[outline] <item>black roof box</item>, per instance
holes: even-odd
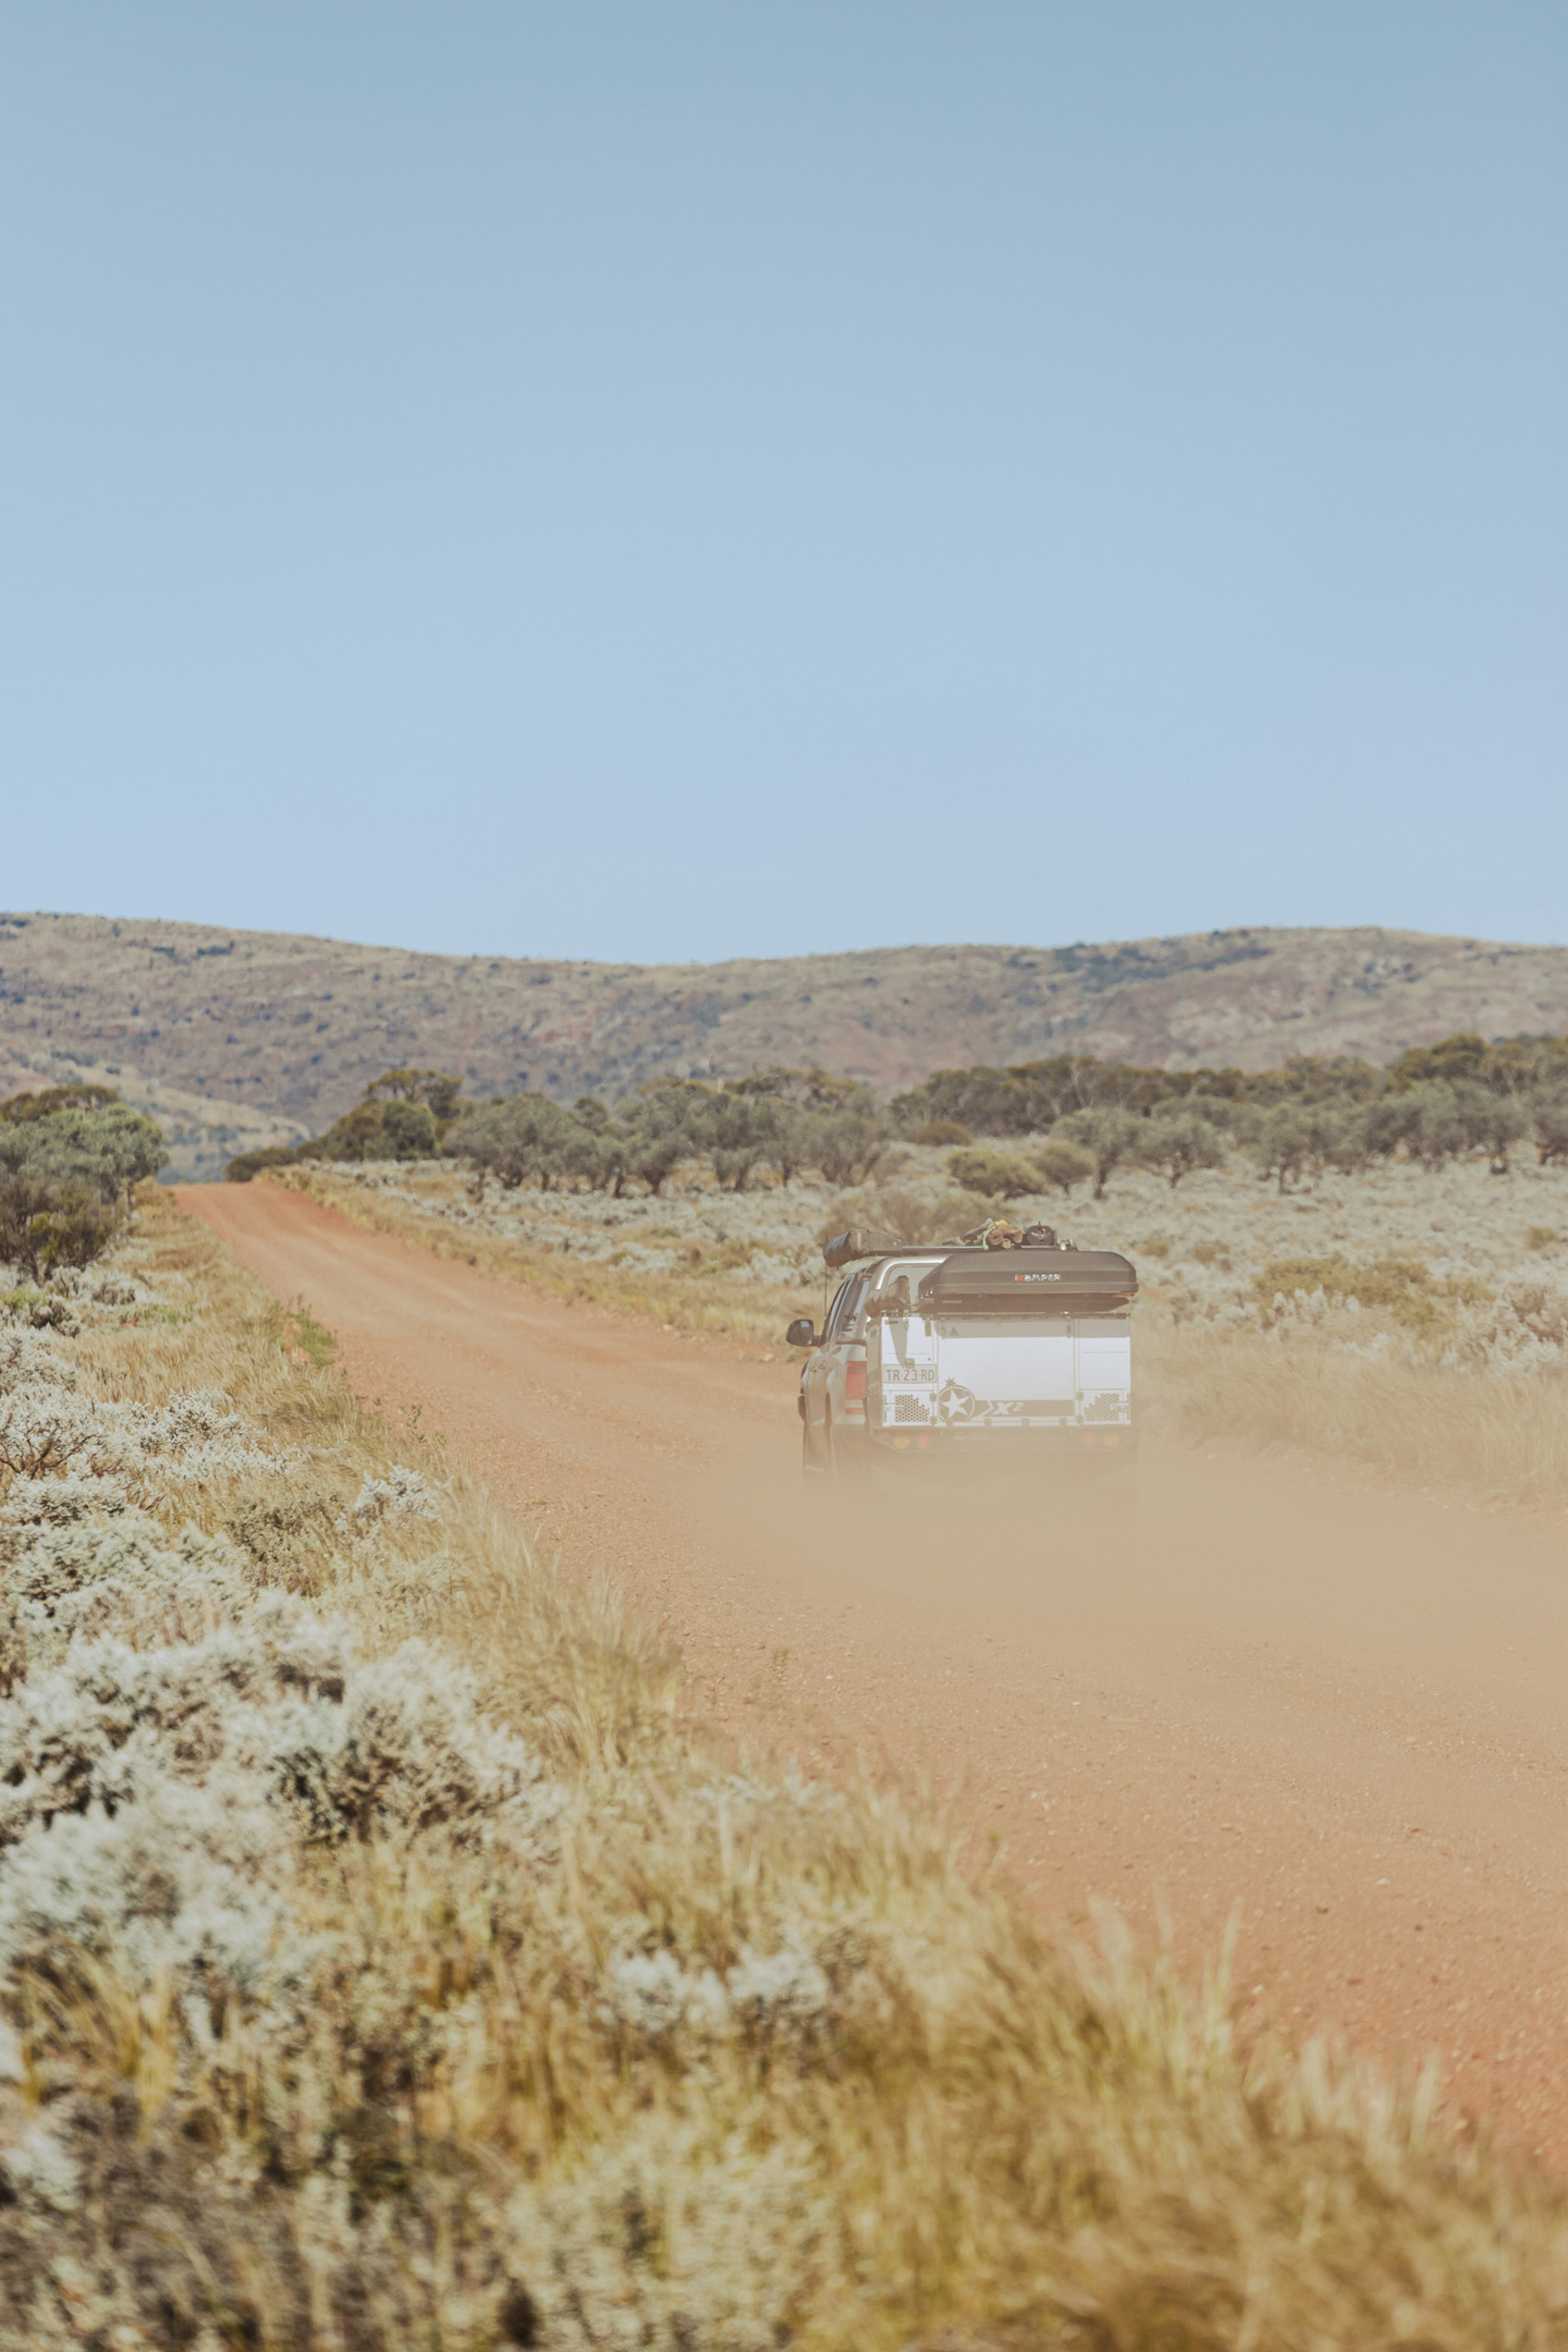
[[[1127,1307],[1138,1289],[1135,1269],[1128,1259],[1114,1252],[1026,1247],[1009,1250],[967,1250],[946,1257],[920,1283],[920,1306],[941,1314],[1077,1314],[1120,1311]]]

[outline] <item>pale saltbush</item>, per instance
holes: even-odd
[[[216,1477],[286,1475],[300,1460],[297,1449],[271,1451],[260,1444],[249,1425],[233,1409],[231,1400],[220,1390],[205,1390],[179,1395],[162,1410],[137,1406],[115,1407],[126,1448],[179,1480],[205,1484]]]
[[[14,1478],[0,1511],[0,1529],[18,1531],[47,1525],[64,1526],[101,1515],[113,1516],[124,1513],[131,1506],[131,1495],[121,1478],[90,1473],[33,1477],[21,1475]]]
[[[629,2033],[634,2039],[652,2044],[664,2043],[689,2022],[701,2030],[721,2029],[729,2022],[730,2006],[722,1981],[711,1969],[690,1975],[673,1952],[662,1948],[652,1951],[628,1951],[614,1958],[606,1973],[603,2011],[605,2020]]]
[[[11,2189],[21,2203],[53,2213],[68,2213],[78,2201],[79,2170],[72,2157],[46,2122],[40,2119],[5,2149],[0,2164]]]
[[[36,1527],[12,1563],[0,1593],[0,1653],[12,1682],[38,1665],[58,1664],[72,1639],[114,1633],[134,1648],[197,1638],[217,1616],[233,1616],[249,1601],[254,1581],[250,1564],[240,1555],[187,1528],[171,1547],[154,1522],[139,1513],[128,1513],[109,1526],[68,1514],[63,1523]],[[37,1482],[53,1492],[87,1482]]]
[[[205,1484],[217,1477],[285,1475],[299,1464],[298,1451],[268,1449],[222,1391],[204,1390],[178,1395],[163,1407],[95,1397],[81,1391],[72,1370],[31,1332],[0,1334],[0,1469],[23,1478],[85,1472],[96,1476],[134,1476],[152,1470],[184,1482]]]
[[[813,1954],[802,1941],[791,1941],[770,1952],[758,1952],[743,1945],[736,1965],[725,1978],[725,1990],[735,2016],[752,2034],[773,2036],[786,2032],[804,2032],[826,2021],[829,2000],[828,1979]]]
[[[1358,1298],[1329,1297],[1320,1286],[1310,1292],[1298,1289],[1287,1296],[1277,1291],[1261,1318],[1267,1335],[1282,1340],[1293,1335],[1309,1334],[1355,1339],[1362,1311]]]
[[[61,1359],[55,1348],[31,1330],[0,1329],[0,1396],[24,1387],[62,1386],[68,1389],[77,1386],[76,1369]]]
[[[0,1705],[0,1968],[43,1956],[59,1940],[115,1954],[139,1974],[195,1972],[252,1989],[280,1966],[276,1948],[299,1856],[308,1843],[442,1830],[457,1844],[488,1842],[522,1868],[549,1857],[564,1800],[524,1743],[479,1714],[471,1679],[417,1642],[380,1659],[356,1661],[348,1633],[287,1595],[262,1593],[240,1622],[230,1612],[252,1601],[251,1569],[236,1554],[193,1533],[171,1548],[139,1517],[119,1527],[98,1523],[42,1530],[18,1556],[0,1620],[16,1683]]]
[[[1500,1372],[1511,1375],[1560,1371],[1568,1367],[1568,1290],[1546,1281],[1517,1281],[1483,1303],[1462,1308],[1458,1328],[1441,1359],[1449,1368]]]
[[[224,1623],[198,1641],[136,1650],[116,1635],[71,1643],[60,1665],[29,1675],[0,1706],[0,1849],[57,1812],[129,1802],[170,1775],[199,1782],[215,1768],[265,1742],[267,1718],[289,1694],[342,1697],[347,1671],[341,1629],[326,1626],[300,1603],[268,1595],[245,1625]]]
[[[151,1297],[151,1292],[125,1276],[102,1276],[90,1285],[89,1295],[95,1305],[110,1307],[129,1307],[143,1303]]]
[[[410,1832],[441,1825],[458,1841],[479,1835],[489,1823],[501,1824],[511,1851],[534,1856],[550,1850],[563,1801],[560,1790],[545,1781],[536,1758],[516,1736],[487,1723],[477,1712],[472,1679],[420,1642],[408,1642],[386,1658],[353,1670],[336,1700],[321,1697],[283,1705],[258,1733],[258,1757],[273,1783],[300,1811],[309,1837],[326,1842],[390,1828]]]
[[[131,1802],[171,1776],[202,1784],[216,1770],[247,1772],[295,1809],[304,1835],[323,1841],[392,1827],[415,1830],[443,1822],[461,1832],[500,1815],[531,1851],[559,1811],[555,1790],[542,1784],[536,1759],[514,1735],[493,1727],[476,1713],[471,1679],[417,1642],[364,1665],[353,1664],[345,1632],[287,1596],[264,1595],[245,1623],[221,1623],[199,1640],[137,1650],[117,1635],[71,1643],[61,1664],[30,1675],[0,1706],[0,1849],[58,1813]]]
[[[373,1526],[384,1517],[434,1520],[439,1517],[439,1508],[427,1477],[418,1471],[398,1465],[391,1465],[384,1479],[366,1475],[353,1507],[354,1519],[363,1527]]]
[[[0,1469],[31,1478],[82,1465],[99,1474],[121,1468],[124,1453],[111,1415],[89,1399],[58,1384],[35,1381],[15,1386],[0,1399]]]
[[[682,2032],[702,2039],[731,2037],[759,2046],[828,2034],[834,2025],[833,1991],[828,1978],[805,1936],[796,1928],[771,1949],[760,1950],[746,1942],[728,1969],[686,1964],[668,1948],[623,1949],[608,1965],[602,1990],[601,2017],[636,2043],[660,2047]]]
[[[58,1961],[62,1942],[83,1951],[109,1955],[135,1980],[196,1978],[250,1995],[275,1985],[291,1956],[279,1948],[293,1862],[286,1824],[243,1780],[219,1776],[209,1786],[193,1787],[167,1778],[110,1813],[102,1807],[60,1816],[28,1833],[0,1860],[0,1964],[5,1970]]]
[[[773,2352],[795,2338],[798,2316],[845,2286],[836,2202],[801,2146],[765,2146],[763,2133],[739,2131],[717,2143],[695,2125],[651,2113],[594,2149],[579,2171],[542,2190],[521,2190],[508,2210],[509,2269],[526,2289],[537,2332],[524,2338],[565,2352]]]

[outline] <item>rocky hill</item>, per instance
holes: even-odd
[[[1377,929],[1240,929],[1101,945],[903,947],[834,955],[660,967],[426,954],[284,934],[235,932],[181,923],[34,913],[0,916],[0,1090],[99,1074],[177,1126],[181,1172],[208,1173],[240,1147],[319,1130],[387,1066],[412,1062],[455,1070],[479,1094],[534,1087],[568,1100],[585,1091],[614,1099],[663,1071],[732,1076],[769,1063],[820,1063],[892,1089],[945,1065],[1016,1061],[1074,1047],[1178,1068],[1209,1061],[1262,1067],[1297,1051],[1353,1052],[1378,1061],[1463,1027],[1493,1036],[1568,1028],[1568,950]]]

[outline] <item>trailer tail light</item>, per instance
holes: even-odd
[[[867,1391],[867,1363],[863,1360],[852,1360],[846,1366],[845,1389],[846,1402],[849,1404],[858,1403],[864,1406]]]

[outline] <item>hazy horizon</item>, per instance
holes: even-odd
[[[1505,948],[1550,949],[1564,945],[1562,940],[1494,936],[1473,931],[1434,932],[1411,926],[1372,922],[1353,924],[1247,924],[1192,927],[1184,931],[1112,935],[1099,939],[870,938],[827,949],[784,949],[766,953],[742,950],[721,955],[637,959],[610,955],[550,956],[508,948],[423,946],[408,940],[271,926],[216,923],[202,918],[159,913],[130,914],[79,908],[16,908],[0,909],[0,920],[83,920],[113,924],[176,924],[237,937],[294,937],[378,953],[439,956],[458,961],[544,961],[643,969],[878,955],[973,950],[1052,954],[1085,949],[1096,951],[1205,937],[1348,930]]]

